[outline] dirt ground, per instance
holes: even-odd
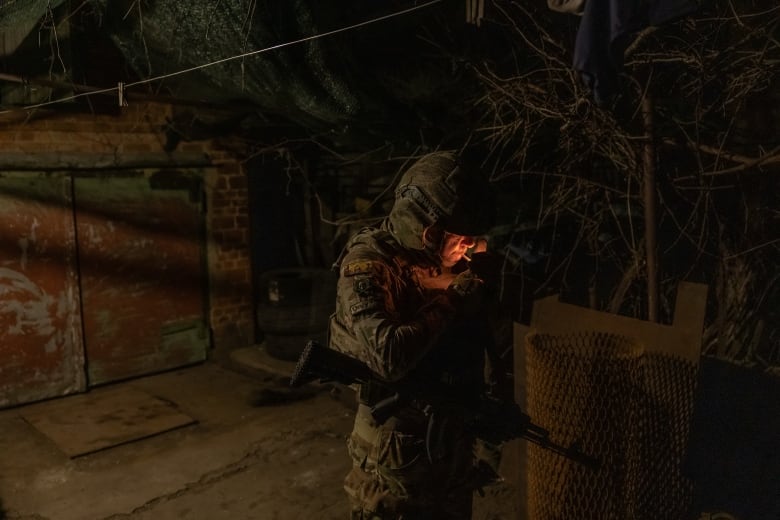
[[[0,518],[39,520],[200,519],[238,519],[281,520],[311,518],[326,520],[346,518],[346,500],[341,485],[349,465],[345,444],[352,423],[352,409],[323,388],[309,389],[302,395],[280,393],[279,374],[245,365],[212,362],[120,383],[166,400],[197,421],[193,424],[83,456],[67,457],[58,446],[24,419],[22,412],[43,402],[0,411]],[[483,520],[515,519],[512,485],[492,487],[484,498],[477,497],[473,518]]]

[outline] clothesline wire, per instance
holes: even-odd
[[[170,73],[129,83],[125,83],[121,86],[124,89],[177,76],[226,62],[247,57],[314,40],[357,29],[361,27],[396,17],[405,15],[415,11],[423,9],[442,2],[444,0],[431,0],[425,3],[343,27],[325,32],[251,51]],[[29,110],[60,103],[91,95],[102,94],[119,91],[119,86],[93,90],[54,100],[12,109],[0,111],[1,114],[24,110]]]

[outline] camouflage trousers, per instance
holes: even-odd
[[[408,411],[390,419],[381,425],[376,425],[370,415],[368,407],[361,404],[358,409],[353,431],[348,441],[348,450],[353,461],[353,468],[345,478],[344,486],[350,501],[352,520],[471,520],[473,488],[470,484],[474,465],[473,448],[474,440],[468,436],[457,419],[443,420],[432,434],[427,431],[428,419],[416,411]]]

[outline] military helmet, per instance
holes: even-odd
[[[495,207],[488,181],[478,169],[466,167],[460,157],[450,150],[428,154],[417,160],[403,175],[395,191],[395,201],[389,215],[390,230],[403,246],[412,249],[426,249],[422,237],[424,228],[437,224],[445,231],[455,234],[473,236],[485,234],[493,224]]]

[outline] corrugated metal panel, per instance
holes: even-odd
[[[81,337],[75,253],[74,225],[71,201],[71,182],[69,178],[30,173],[16,175],[5,173],[0,179],[0,407],[13,405],[85,390],[84,357]]]
[[[169,181],[189,178],[182,174],[178,176],[92,177],[75,179],[75,208],[79,250],[84,330],[89,386],[182,366],[205,359],[208,339],[205,317],[204,293],[206,284],[200,191],[192,184]]]

